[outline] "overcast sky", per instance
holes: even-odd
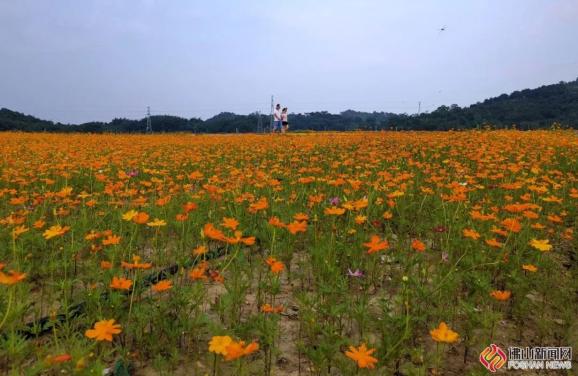
[[[152,113],[206,118],[222,111],[248,113],[258,110],[269,114],[271,93],[292,112],[359,110],[415,113],[420,100],[422,110],[432,110],[443,104],[468,105],[490,97],[520,89],[576,79],[578,75],[578,0],[469,0],[465,1],[313,0],[270,1],[260,0],[0,0],[0,106],[51,120],[74,123],[95,120],[108,121],[115,117],[141,118],[150,104]]]

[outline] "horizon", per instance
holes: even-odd
[[[386,3],[367,0],[353,4],[343,1],[312,3],[302,0],[288,4],[254,1],[230,4],[220,1],[210,3],[176,1],[169,4],[153,0],[131,3],[106,2],[93,0],[79,3],[60,0],[45,4],[25,0],[20,2],[0,4],[0,40],[4,47],[0,53],[0,107],[65,124],[77,124],[95,121],[107,122],[115,118],[142,119],[150,105],[152,114],[206,119],[225,111],[243,115],[259,111],[268,116],[271,94],[293,113],[320,112],[339,113],[349,109],[362,112],[417,113],[421,101],[421,112],[431,112],[441,105],[455,104],[465,107],[502,94],[576,79],[578,72],[578,50],[567,48],[578,33],[578,3],[570,1],[513,1],[497,4],[474,0],[465,4],[455,1],[408,3],[397,1]]]

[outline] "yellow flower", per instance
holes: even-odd
[[[163,220],[156,218],[155,219],[155,220],[147,223],[147,226],[152,227],[159,227],[166,226],[166,222]]]
[[[126,221],[132,221],[132,219],[139,213],[135,210],[129,210],[129,211],[123,214],[122,219]]]
[[[543,252],[547,252],[552,250],[553,246],[549,244],[549,240],[547,239],[543,240],[533,239],[528,243],[534,248]]]
[[[459,338],[459,334],[448,327],[446,323],[442,321],[437,328],[430,330],[430,334],[433,340],[437,342],[452,343],[456,342]]]
[[[209,343],[209,351],[214,353],[216,354],[220,354],[225,356],[227,353],[227,348],[232,342],[232,341],[231,337],[227,336],[213,336],[210,342]]]
[[[55,225],[44,231],[43,236],[46,240],[48,240],[57,236],[60,236],[65,234],[70,228],[67,226],[63,227],[59,225]]]

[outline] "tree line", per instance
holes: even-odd
[[[384,112],[362,112],[350,110],[335,114],[324,111],[299,114],[290,114],[289,118],[291,131],[324,131],[375,130],[440,130],[476,128],[490,125],[496,128],[510,127],[515,126],[520,129],[533,129],[550,127],[554,123],[578,129],[578,80],[543,86],[502,95],[462,108],[456,105],[442,106],[433,111],[419,114],[399,114]],[[269,115],[257,114],[241,115],[228,112],[224,112],[206,120],[166,115],[151,116],[153,132],[231,133],[245,133],[258,131],[259,123],[266,132],[270,123]],[[143,133],[146,129],[146,118],[137,120],[123,118],[116,118],[109,122],[91,122],[80,124],[65,124],[44,120],[28,115],[2,108],[0,112],[0,130],[40,131],[53,132],[83,132],[100,133],[104,132],[131,133]]]

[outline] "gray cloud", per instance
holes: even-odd
[[[573,48],[578,37],[578,3],[572,0],[440,1],[320,0],[316,1],[296,0],[289,2],[260,0],[234,1],[166,1],[90,0],[76,1],[6,0],[0,2],[0,106],[63,122],[109,120],[114,117],[140,118],[149,104],[155,113],[207,117],[222,111],[246,113],[258,110],[269,112],[269,95],[274,94],[294,112],[321,110],[340,111],[348,108],[413,113],[421,100],[423,109],[431,110],[442,104],[466,105],[503,92],[576,78],[578,74],[578,48]],[[448,28],[443,32],[437,31],[443,24]]]

